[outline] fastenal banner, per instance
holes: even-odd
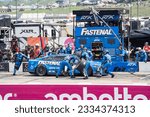
[[[0,88],[0,100],[149,100],[150,98],[150,86],[138,86],[110,85],[1,85]]]
[[[74,35],[79,36],[110,36],[114,35],[114,33],[118,35],[118,29],[119,31],[118,27],[111,27],[111,29],[110,29],[107,27],[88,27],[86,28],[78,27],[75,29],[79,31],[76,31],[76,34]],[[113,29],[113,33],[112,31]]]

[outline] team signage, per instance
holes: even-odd
[[[77,16],[76,19],[77,22],[87,22],[94,21],[94,16],[91,14],[87,15]],[[106,21],[112,21],[119,20],[119,15],[99,15],[99,19],[101,22],[101,18],[102,19]]]
[[[38,26],[16,26],[15,29],[15,35],[18,37],[38,37],[40,34],[40,27]]]
[[[110,29],[111,28],[101,27],[96,27],[84,28],[78,27],[75,29],[79,31],[76,31],[76,36],[110,36],[115,34],[113,33],[118,34],[118,27],[113,27]]]
[[[36,32],[32,29],[22,29],[20,33],[20,34],[24,34],[22,33],[26,34],[30,33],[28,34],[32,33],[30,34],[36,34],[38,32]]]
[[[142,86],[114,85],[0,85],[0,100],[150,100],[150,86]]]
[[[111,29],[101,29],[93,30],[95,29],[91,30],[86,29],[88,28],[83,28],[81,34],[82,35],[86,35],[84,36],[88,35],[86,36],[93,35],[112,35],[112,33]]]

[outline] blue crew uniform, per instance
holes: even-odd
[[[84,51],[83,53],[82,51],[81,60],[85,66],[83,70],[84,78],[84,79],[88,79],[88,70],[90,67],[90,59],[89,55],[87,51]]]
[[[145,51],[140,49],[137,53],[136,51],[136,61],[145,62],[147,62],[147,55]]]
[[[76,49],[76,51],[82,51],[83,53],[84,48],[84,44],[83,46],[81,43],[80,48]]]
[[[82,53],[84,50],[84,45],[81,45],[80,48],[76,49],[75,54],[80,58]]]
[[[17,53],[13,56],[15,56],[15,63],[13,75],[16,75],[16,71],[19,70],[20,67],[24,57],[26,59],[28,60],[28,57],[25,55],[19,52],[20,53]]]
[[[79,51],[83,52],[83,48],[79,48],[75,51]]]
[[[118,54],[119,59],[117,60],[121,61],[124,61],[124,59],[126,52],[124,49],[118,49],[116,52],[117,56]]]
[[[92,52],[88,50],[87,52],[89,57],[89,60],[93,60],[93,53]]]
[[[72,54],[72,49],[69,44],[66,48],[66,54]]]
[[[75,69],[79,66],[80,62],[80,59],[79,58],[75,56],[71,56],[68,60],[69,64],[70,63],[72,67],[72,78],[74,78],[74,73]]]
[[[66,53],[65,48],[64,50],[62,46],[58,51],[58,54],[65,54]]]
[[[63,70],[64,72],[65,67],[67,67],[67,71],[68,71],[70,76],[72,76],[72,68],[69,62],[65,60],[64,59],[61,63],[60,61],[60,67],[56,74],[56,78],[58,78],[58,75],[59,77],[62,73]]]
[[[74,71],[77,65],[78,66],[80,62],[80,60],[74,56],[68,56],[64,59],[66,60],[63,60],[60,64],[60,68],[57,73],[56,76],[57,79],[60,74],[61,76],[62,71],[66,68],[64,67],[67,67],[67,71],[68,71],[71,78],[74,78]]]
[[[110,56],[108,51],[105,52],[107,53],[103,56],[102,63],[102,70],[103,68],[105,72],[106,71],[107,74],[111,75],[112,79],[114,76],[114,74],[112,72],[111,74],[110,67],[112,65],[111,56]],[[101,74],[102,74],[102,73],[101,72]]]

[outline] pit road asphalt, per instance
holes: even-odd
[[[85,80],[84,81],[83,76],[76,76],[76,78],[72,79],[69,78],[71,77],[65,77],[61,76],[58,78],[57,78],[54,76],[38,76],[32,75],[28,73],[24,72],[25,73],[17,73],[16,76],[13,76],[11,72],[0,72],[0,84],[89,84],[104,85],[108,84],[109,85],[117,85],[121,84],[130,85],[150,85],[150,73],[148,72],[139,72],[132,74],[131,74],[127,72],[114,72],[115,76],[116,77],[112,78],[109,76],[104,76],[99,78],[92,76],[88,78],[90,79]]]

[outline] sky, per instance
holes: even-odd
[[[8,0],[0,0],[1,1],[10,1]]]
[[[1,1],[8,1],[6,0],[0,0]]]

